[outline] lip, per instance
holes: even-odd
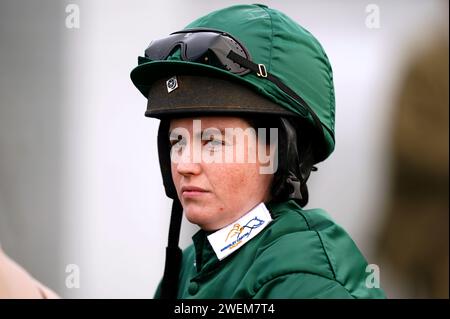
[[[185,197],[195,197],[200,196],[206,193],[208,193],[208,191],[199,187],[195,186],[183,186],[181,189],[182,196]]]

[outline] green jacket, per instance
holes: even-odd
[[[366,272],[367,262],[348,234],[331,220],[327,213],[319,209],[304,210],[294,200],[286,202],[266,205],[272,216],[273,220],[264,230],[239,249],[221,261],[218,260],[207,238],[208,233],[201,230],[193,236],[193,244],[184,250],[179,285],[178,298],[186,299],[191,298],[209,299],[224,298],[385,298],[384,292],[378,288],[366,288],[366,278],[371,273]],[[154,297],[159,298],[159,287]]]

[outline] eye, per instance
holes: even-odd
[[[180,135],[178,135],[178,139],[174,139],[170,140],[170,148],[176,150],[181,150],[185,145],[186,147],[186,139]]]
[[[223,141],[215,139],[214,140],[210,140],[206,143],[212,146],[219,146],[224,145]]]

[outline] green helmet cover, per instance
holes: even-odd
[[[305,100],[318,117],[322,126],[323,134],[314,146],[321,149],[316,162],[324,161],[333,151],[335,146],[334,132],[335,128],[335,100],[332,69],[326,53],[316,38],[296,22],[281,12],[263,5],[254,5],[238,5],[215,11],[197,19],[185,27],[185,29],[204,28],[220,30],[231,35],[244,45],[250,54],[252,61],[257,64],[264,64],[268,72],[276,76],[286,85]],[[270,81],[251,72],[241,76],[213,66],[195,62],[185,61],[181,59],[179,50],[173,52],[166,60],[152,61],[147,58],[139,57],[139,64],[131,73],[131,78],[134,84],[146,98],[151,84],[158,79],[164,76],[178,74],[185,72],[225,76],[229,79],[252,87],[260,94],[288,110],[309,121],[312,125],[317,126],[311,115],[301,104],[284,92],[276,85]]]

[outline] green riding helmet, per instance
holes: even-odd
[[[169,37],[151,42],[143,57],[139,57],[139,64],[131,73],[132,82],[148,100],[146,116],[160,118],[181,114],[229,112],[293,115],[305,119],[313,125],[316,129],[312,137],[313,142],[314,164],[324,160],[334,151],[335,102],[332,69],[327,56],[317,39],[310,33],[283,13],[263,5],[237,5],[213,12],[192,22],[183,30],[173,33]],[[172,76],[181,74],[199,77],[197,81],[188,81]],[[204,77],[215,77],[221,83],[213,85]],[[239,85],[240,95],[230,94],[235,84]],[[202,92],[194,97],[186,92]],[[190,85],[189,89],[181,90],[185,85]],[[175,89],[171,90],[171,84]]]

